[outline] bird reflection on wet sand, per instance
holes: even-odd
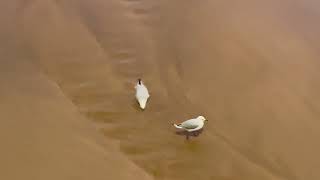
[[[189,132],[184,130],[180,131],[178,131],[174,132],[178,135],[187,137],[186,138],[186,140],[189,140],[191,135],[193,137],[198,137],[201,133],[202,135],[203,129],[201,129],[197,131]]]

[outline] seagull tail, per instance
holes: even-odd
[[[174,124],[172,125],[178,129],[182,129],[184,128],[176,124]]]

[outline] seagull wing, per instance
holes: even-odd
[[[200,124],[199,124],[198,120],[194,119],[190,119],[190,120],[185,121],[178,126],[185,128],[183,129],[188,129],[188,130],[197,128]]]
[[[137,85],[136,88],[136,97],[139,98],[149,98],[149,96],[150,96],[147,88],[143,85]]]

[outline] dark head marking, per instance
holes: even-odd
[[[138,82],[140,86],[141,84],[141,79],[139,77]]]

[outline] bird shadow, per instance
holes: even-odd
[[[191,136],[192,137],[198,137],[203,131],[203,129],[199,129],[201,130],[191,132],[185,131],[176,131],[175,133],[176,135],[185,136],[186,140],[189,140]]]

